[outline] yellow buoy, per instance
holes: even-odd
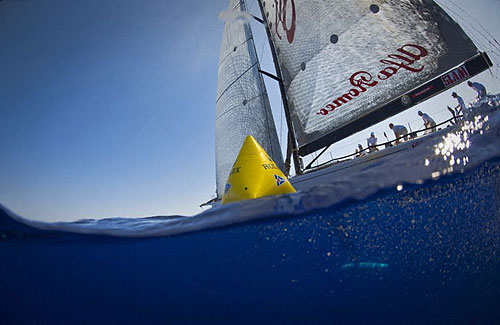
[[[295,190],[283,173],[265,151],[252,136],[247,136],[242,146],[228,178],[222,200],[222,204],[243,200],[259,198],[265,196],[278,195],[295,192]]]

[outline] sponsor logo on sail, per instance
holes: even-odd
[[[294,0],[274,0],[275,4],[275,22],[274,24],[277,37],[281,40],[282,36],[280,32],[285,32],[287,40],[291,45],[294,39],[296,26],[296,13]],[[290,16],[287,15],[290,14]],[[290,18],[290,20],[287,19]]]
[[[364,93],[369,89],[376,86],[380,83],[389,79],[401,70],[405,70],[414,73],[419,73],[425,68],[425,64],[420,64],[416,62],[428,55],[428,50],[420,45],[414,44],[406,44],[397,49],[398,54],[387,54],[388,59],[382,59],[378,61],[387,66],[373,76],[369,71],[358,71],[351,75],[349,82],[353,87],[341,96],[332,100],[324,107],[319,110],[316,114],[325,116]]]

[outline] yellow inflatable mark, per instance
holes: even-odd
[[[295,190],[286,177],[264,150],[252,136],[247,136],[244,142],[229,176],[227,181],[224,195],[222,200],[222,204],[243,200],[259,198],[260,197],[285,194],[295,192]]]

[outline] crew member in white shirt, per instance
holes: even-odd
[[[375,136],[374,132],[371,132],[370,136],[371,137],[367,138],[367,144],[370,153],[373,152],[378,151],[378,148],[376,147],[378,139]]]
[[[408,131],[406,127],[402,125],[395,125],[392,123],[390,123],[389,126],[390,129],[393,130],[394,134],[396,138],[395,144],[399,144],[400,140],[400,138],[403,138],[406,142],[408,139]]]
[[[477,92],[477,99],[480,100],[487,96],[487,94],[485,86],[481,84],[482,83],[468,81],[467,83],[469,87],[470,87]]]
[[[452,95],[455,99],[457,99],[459,109],[457,110],[456,111],[456,115],[458,119],[458,115],[462,114],[465,115],[468,113],[468,110],[464,101],[462,97],[460,96],[455,92],[453,92]]]
[[[433,128],[429,131],[434,132],[436,131],[436,123],[428,114],[421,112],[423,111],[418,111],[418,115],[423,118],[425,129]]]

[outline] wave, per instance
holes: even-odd
[[[20,233],[30,233],[38,231],[58,232],[121,237],[147,237],[168,236],[232,225],[251,221],[288,216],[304,215],[321,209],[330,208],[345,202],[363,200],[384,190],[401,190],[409,184],[421,185],[425,183],[430,183],[444,176],[459,175],[473,171],[484,163],[500,157],[500,114],[498,110],[500,103],[500,97],[496,96],[475,104],[473,108],[476,114],[457,125],[443,130],[437,135],[430,135],[419,140],[415,140],[412,145],[414,149],[396,159],[389,159],[382,162],[375,161],[357,172],[345,175],[329,182],[312,187],[307,190],[277,197],[270,197],[218,206],[192,217],[178,216],[160,216],[140,218],[128,218],[86,219],[73,222],[55,222],[51,223],[35,221],[19,216],[0,205],[0,229],[14,229]]]

